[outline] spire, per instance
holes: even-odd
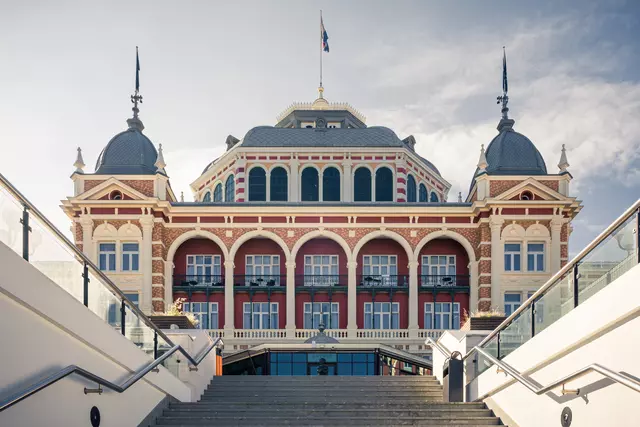
[[[127,123],[130,129],[135,129],[141,131],[145,128],[138,116],[139,111],[138,104],[143,102],[143,97],[139,93],[139,75],[140,67],[138,51],[138,46],[136,46],[136,70],[135,87],[135,91],[133,95],[131,95],[131,101],[134,105],[132,109],[133,113],[133,118],[127,120]]]
[[[164,167],[165,169],[166,165],[163,155],[163,153],[162,144],[159,144],[158,154],[157,159],[154,165],[158,170],[158,172],[165,173]]]
[[[562,147],[560,160],[558,166],[560,170],[560,172],[567,172],[567,168],[571,165],[568,162],[566,154],[565,144],[562,144]]]
[[[84,173],[83,169],[85,166],[82,155],[82,151],[80,147],[78,147],[77,150],[77,157],[75,162],[72,166],[76,167],[75,173]]]
[[[481,145],[481,150],[478,163],[477,166],[479,170],[479,174],[480,173],[486,172],[486,169],[488,165],[487,160],[485,153],[484,144]]]
[[[508,114],[509,111],[508,104],[509,99],[508,94],[508,85],[507,68],[506,51],[503,45],[503,72],[502,81],[503,95],[498,97],[497,98],[497,104],[502,104],[502,110],[501,108],[502,117],[497,127],[500,132],[504,130],[508,130],[512,128],[515,121],[511,119],[509,119]]]
[[[184,193],[185,192],[181,191],[180,198],[180,202],[184,202]]]
[[[458,194],[458,203],[462,203],[462,194],[460,191]]]

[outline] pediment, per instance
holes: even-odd
[[[78,196],[76,200],[110,200],[109,196],[115,191],[119,191],[122,195],[124,200],[146,200],[149,198],[137,190],[114,178],[110,178]]]
[[[523,191],[529,191],[534,195],[535,200],[546,201],[562,201],[566,200],[566,197],[536,180],[532,178],[528,178],[528,179],[500,194],[495,197],[495,200],[520,200],[520,196]]]

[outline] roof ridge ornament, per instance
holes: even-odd
[[[132,109],[133,113],[133,117],[127,120],[127,123],[130,129],[134,129],[141,132],[144,128],[143,122],[139,119],[138,115],[139,111],[138,104],[143,102],[143,97],[139,93],[139,75],[140,67],[138,51],[138,46],[136,46],[136,72],[135,87],[135,91],[133,95],[131,95],[131,101],[134,105]]]
[[[503,46],[503,72],[502,81],[503,95],[497,97],[497,104],[502,104],[502,110],[501,108],[502,117],[499,123],[497,128],[499,132],[512,129],[512,128],[515,123],[515,121],[509,118],[508,114],[509,110],[508,105],[509,100],[508,93],[508,87],[507,66],[506,53],[505,46]]]
[[[73,165],[76,168],[75,172],[78,173],[84,173],[83,169],[86,166],[83,160],[82,151],[80,147],[78,147],[77,150],[77,156],[76,160]]]
[[[567,159],[566,152],[565,144],[562,144],[561,155],[560,160],[558,166],[560,170],[561,174],[563,172],[568,172],[567,168],[570,166]]]
[[[158,170],[158,172],[162,173],[166,173],[164,168],[166,167],[166,163],[164,159],[163,154],[162,144],[159,144],[158,154],[157,159],[154,165]]]
[[[486,172],[486,169],[488,166],[487,160],[484,147],[484,144],[482,144],[479,159],[477,166],[479,170],[480,174]]]

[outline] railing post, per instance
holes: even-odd
[[[154,360],[158,358],[158,335],[156,330],[154,333],[154,346],[153,350]]]
[[[574,308],[578,306],[579,302],[579,296],[578,277],[579,273],[578,272],[578,265],[580,265],[576,262],[573,269],[573,282],[574,304]]]
[[[29,259],[29,234],[31,230],[29,223],[29,216],[28,207],[25,205],[23,205],[23,213],[21,221],[23,228],[23,257],[27,262]]]
[[[83,266],[83,302],[86,307],[88,307],[88,293],[89,283],[88,264],[85,262]]]
[[[531,304],[531,337],[533,338],[535,334],[535,299],[534,299]]]
[[[496,336],[497,340],[497,357],[495,357],[499,360],[501,359],[500,344],[501,339],[500,335],[500,331],[499,331]]]
[[[124,335],[125,335],[125,322],[126,310],[125,306],[125,302],[124,298],[121,302],[121,309],[120,307],[121,315],[121,334]]]

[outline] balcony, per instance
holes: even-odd
[[[217,287],[224,288],[224,275],[173,275],[173,286],[180,288],[209,287]]]
[[[342,287],[346,287],[348,283],[348,275],[298,275],[295,280],[297,286],[302,286],[310,288],[323,288]]]
[[[465,287],[469,287],[470,283],[470,275],[423,275],[419,277],[419,281],[420,287],[425,288],[444,288]]]
[[[409,275],[359,275],[357,279],[357,283],[361,286],[367,288],[408,288],[409,280]]]
[[[264,290],[268,291],[275,290],[284,291],[286,288],[286,275],[234,275],[234,288],[237,290],[247,290],[251,291],[256,290]]]

